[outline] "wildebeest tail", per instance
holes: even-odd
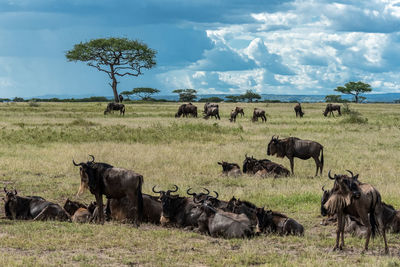
[[[138,219],[141,223],[143,216],[143,201],[142,190],[143,180],[143,176],[140,175],[138,189],[137,187],[137,192],[138,214]]]
[[[375,213],[376,205],[379,200],[380,203],[380,195],[377,196],[377,199],[375,199],[375,192],[371,194],[372,199],[369,214],[371,215],[369,216],[371,227],[371,233],[373,238],[375,237],[377,228],[377,222],[375,217]]]
[[[324,158],[323,151],[323,147],[321,147],[321,160],[320,160],[322,165],[321,169],[321,173],[324,165]]]

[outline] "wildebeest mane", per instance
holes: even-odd
[[[340,194],[335,192],[335,193],[332,194],[324,205],[328,212],[328,214],[332,215],[342,211],[343,209],[351,204],[351,196],[349,195],[343,196],[345,195]]]
[[[102,193],[104,192],[104,184],[102,175],[106,169],[113,168],[113,166],[112,165],[105,163],[92,162],[88,162],[87,165],[90,168],[86,168],[86,171],[88,175],[89,181],[88,183],[91,194],[98,191]]]

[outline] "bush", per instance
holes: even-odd
[[[368,123],[368,119],[363,117],[362,116],[360,112],[351,109],[349,104],[348,103],[344,103],[343,105],[342,114],[346,116],[341,122],[342,123],[360,124],[364,124]]]
[[[34,101],[32,101],[32,100],[28,102],[29,106],[32,107],[39,107],[40,105],[38,102]]]

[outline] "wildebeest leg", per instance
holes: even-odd
[[[102,224],[104,224],[104,217],[103,202],[103,198],[101,194],[97,194],[95,195],[98,211],[98,222]]]
[[[367,233],[366,237],[365,246],[363,252],[368,250],[369,241],[371,236],[372,231],[372,227],[370,222],[369,219],[368,214],[365,214],[365,216],[361,216],[361,218],[360,218],[363,225],[365,225],[367,228]]]
[[[388,246],[387,243],[386,235],[386,231],[382,216],[383,212],[384,211],[380,211],[378,215],[375,211],[375,218],[377,219],[377,223],[379,227],[379,229],[382,234],[384,240],[385,248],[385,254],[388,254],[389,252]]]
[[[336,239],[336,246],[335,244],[334,250],[338,249],[342,250],[344,245],[344,239],[342,229],[342,227],[344,232],[344,227],[341,226],[344,225],[344,216],[342,213],[338,213],[337,216],[337,222]],[[339,246],[339,240],[342,235],[342,241],[340,247]]]
[[[220,117],[218,112],[217,115],[218,120],[220,120]]]
[[[290,162],[291,172],[293,176],[294,174],[294,158],[292,157],[288,157],[288,158]]]
[[[321,168],[321,163],[318,158],[318,155],[317,157],[313,157],[314,160],[316,165],[316,172],[315,176],[318,176],[318,169]]]

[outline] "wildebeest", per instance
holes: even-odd
[[[334,114],[333,111],[337,111],[339,116],[341,116],[341,106],[339,105],[334,105],[329,103],[326,107],[324,112],[323,113],[324,116],[326,117],[328,114],[328,112],[330,117],[332,114],[334,118]]]
[[[218,162],[218,164],[222,166],[223,170],[222,171],[223,175],[237,177],[242,175],[242,173],[238,164],[234,163],[230,163],[223,161],[222,162]]]
[[[235,112],[236,110],[237,114],[241,114],[241,117],[245,115],[244,113],[244,109],[240,107],[235,107]]]
[[[64,210],[68,212],[71,217],[72,221],[72,222],[85,223],[90,222],[92,218],[92,213],[89,211],[87,206],[83,204],[76,201],[72,201],[69,199],[67,199],[64,205]]]
[[[295,114],[296,112],[296,117],[299,117],[297,116],[303,117],[304,113],[302,110],[301,104],[299,103],[298,102],[294,108]]]
[[[68,213],[61,207],[57,204],[48,201],[41,197],[35,196],[29,196],[23,197],[16,194],[18,194],[16,190],[8,191],[4,188],[6,194],[4,199],[5,203],[5,214],[8,219],[17,220],[31,220],[29,219],[38,220],[49,220],[70,221],[70,217]]]
[[[290,174],[289,170],[287,169],[283,166],[277,163],[271,161],[267,159],[264,159],[258,160],[253,157],[248,157],[246,153],[245,158],[243,162],[243,173],[252,174],[263,177],[271,175],[272,176],[276,178],[282,176],[289,176]]]
[[[294,219],[290,218],[283,214],[278,212],[275,212],[271,210],[265,211],[264,208],[257,208],[256,212],[257,220],[257,232],[275,232],[281,235],[300,235],[300,236],[304,235],[304,227]]]
[[[105,111],[104,110],[104,115],[105,115],[114,111],[115,110],[119,110],[120,112],[120,116],[121,114],[124,115],[125,113],[125,105],[120,103],[110,102],[110,104],[109,102]]]
[[[175,185],[175,190],[160,191],[156,191],[154,186],[152,190],[155,193],[159,193],[162,206],[162,213],[160,221],[162,225],[166,225],[171,224],[176,225],[179,227],[198,227],[198,219],[202,212],[198,204],[194,203],[192,199],[185,197],[181,197],[178,195],[172,195],[169,193],[177,192],[178,186]]]
[[[90,192],[95,195],[98,211],[103,211],[103,194],[108,198],[115,198],[117,199],[127,197],[131,203],[130,206],[129,218],[138,226],[142,218],[143,210],[143,203],[142,192],[143,176],[133,171],[121,168],[117,168],[105,163],[94,162],[94,156],[90,155],[93,159],[85,163],[84,162],[77,164],[73,159],[73,164],[80,167],[81,184],[78,193],[78,195],[82,194],[85,190],[89,188]],[[104,223],[104,212],[99,212],[99,217],[98,219],[100,223]]]
[[[236,110],[232,110],[230,114],[230,118],[229,121],[232,122],[236,122],[236,118],[238,113]]]
[[[215,104],[207,102],[206,104],[205,102],[203,113],[206,115],[208,113],[208,109],[214,107],[219,108],[219,105],[217,104]]]
[[[264,110],[258,108],[254,108],[252,120],[253,122],[258,121],[258,118],[261,117],[262,121],[262,122],[266,122],[267,121],[266,117],[265,112]]]
[[[122,103],[124,98],[123,97],[120,93],[119,95],[119,102]]]
[[[184,117],[188,117],[189,114],[193,116],[193,117],[197,117],[198,113],[197,112],[197,107],[191,103],[187,103],[189,104],[183,104],[179,107],[177,112],[175,115],[176,118],[183,116]]]
[[[294,174],[294,157],[306,160],[312,157],[314,159],[316,166],[316,172],[315,176],[319,175],[318,174],[318,168],[320,171],[320,175],[322,175],[323,167],[324,164],[323,147],[322,145],[314,141],[307,140],[303,140],[296,137],[291,137],[284,139],[279,139],[273,136],[270,141],[267,148],[267,155],[276,155],[278,157],[284,158],[286,156],[289,160],[292,174]],[[321,153],[321,159],[318,158]]]
[[[204,116],[204,119],[207,119],[212,116],[219,120],[220,120],[219,112],[219,108],[218,105],[214,105],[216,106],[212,106],[208,107],[206,112]]]
[[[324,207],[329,215],[337,214],[337,219],[336,244],[334,248],[342,250],[344,245],[345,214],[360,220],[363,225],[367,228],[366,240],[364,250],[368,250],[368,246],[370,237],[375,235],[376,229],[378,227],[384,239],[385,247],[385,253],[388,253],[388,249],[385,230],[384,219],[384,212],[385,210],[381,200],[381,194],[372,186],[358,181],[358,173],[355,177],[352,172],[348,171],[351,175],[351,177],[344,175],[337,175],[331,176],[329,170],[328,177],[335,181],[328,200],[324,203]],[[341,242],[339,246],[339,239],[341,239]]]

